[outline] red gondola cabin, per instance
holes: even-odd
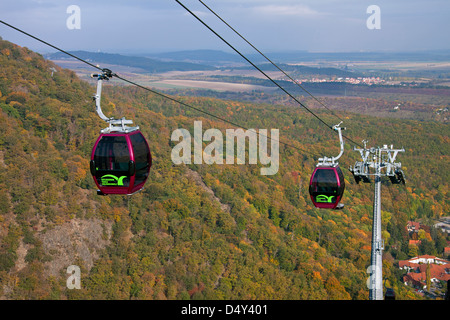
[[[148,177],[152,160],[150,150],[147,141],[139,130],[126,133],[122,132],[102,133],[97,140],[92,151],[90,165],[90,170],[98,189],[98,193],[103,195],[112,194],[132,194],[142,189]]]
[[[343,174],[339,166],[335,165],[336,166],[320,166],[316,167],[311,177],[310,182],[309,191],[311,199],[315,207],[320,208],[335,209],[338,205],[342,197],[345,187],[345,183]]]

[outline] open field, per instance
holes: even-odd
[[[149,86],[160,89],[183,89],[190,88],[211,90],[218,91],[243,92],[247,92],[256,90],[269,91],[275,91],[276,88],[267,87],[263,86],[247,84],[232,83],[211,81],[182,80],[174,80],[166,80],[151,82],[150,81]]]
[[[241,76],[259,78],[266,78],[256,70],[226,70],[204,71],[172,71],[156,74],[149,74],[147,71],[136,68],[124,66],[104,64],[98,67],[104,68],[108,68],[112,70],[123,77],[136,82],[142,85],[162,90],[173,89],[199,89],[219,91],[242,92],[248,92],[258,90],[271,92],[276,90],[276,88],[250,84],[224,82],[218,81],[196,80],[200,78],[204,79],[215,76]],[[90,75],[97,72],[83,63],[78,61],[62,60],[54,60],[55,63],[64,68],[73,70],[81,79],[92,82],[94,82]],[[269,76],[276,78],[280,76],[280,73],[274,72],[267,72]]]

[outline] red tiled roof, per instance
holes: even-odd
[[[411,259],[415,259],[424,258],[429,259],[440,259],[436,257],[431,255],[421,255],[419,256],[418,256],[414,258]]]
[[[419,222],[409,221],[407,222],[407,226],[414,227],[415,229],[419,229],[420,228],[420,224]]]
[[[416,285],[421,285],[421,286],[425,285],[422,281],[421,274],[411,273],[407,273],[403,278],[403,282],[412,282]]]
[[[416,268],[420,266],[420,264],[409,262],[411,261],[405,260],[401,260],[403,261],[399,261],[399,267],[402,268],[405,266],[409,267],[410,268]]]
[[[412,281],[418,284],[426,280],[426,271],[429,264],[431,278],[434,278],[442,281],[446,281],[450,280],[450,263],[449,261],[432,256],[428,255],[423,255],[421,256],[415,257],[408,260],[399,261],[399,267],[401,268],[405,266],[416,270],[416,272],[411,272],[404,276],[404,282]],[[444,264],[440,264],[430,263],[431,264],[422,263],[420,264],[411,262],[411,260],[416,260],[421,258],[424,259],[432,259],[444,262]]]
[[[441,262],[441,263],[445,264],[449,264],[450,262],[450,261],[438,258],[434,256],[430,255],[423,255],[415,257],[405,260],[410,262],[415,260],[424,259],[428,259]]]

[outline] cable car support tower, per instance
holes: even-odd
[[[365,183],[370,183],[372,175],[375,183],[373,213],[372,241],[371,246],[371,264],[367,270],[370,276],[367,282],[369,290],[369,300],[383,300],[382,273],[382,252],[384,249],[384,241],[381,234],[381,177],[389,177],[392,184],[405,184],[404,172],[401,169],[401,163],[395,161],[398,152],[404,152],[404,149],[393,149],[392,144],[389,148],[386,144],[382,147],[368,149],[366,146],[367,141],[363,141],[365,147],[360,149],[354,147],[354,151],[359,151],[363,161],[357,161],[354,166],[349,168],[358,184],[361,180]]]

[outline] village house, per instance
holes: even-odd
[[[446,281],[450,280],[450,261],[438,258],[434,256],[428,255],[422,255],[406,260],[399,261],[399,268],[402,270],[407,270],[408,272],[403,278],[404,285],[410,285],[414,287],[418,287],[422,289],[426,288],[427,270],[429,265],[429,269],[430,279],[431,283],[438,283],[441,281]]]
[[[406,228],[409,233],[416,232],[418,232],[420,228],[420,224],[419,222],[409,221],[408,220]]]

